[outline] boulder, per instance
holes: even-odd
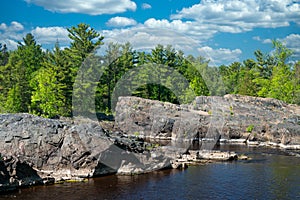
[[[98,176],[116,173],[123,174],[132,174],[143,173],[167,167],[170,167],[170,158],[164,155],[164,153],[155,149],[149,149],[151,145],[138,138],[129,138],[120,133],[112,133],[104,131],[98,122],[80,119],[74,120],[60,120],[46,119],[28,114],[2,114],[0,117],[0,189],[5,190],[15,187],[38,184],[70,179],[77,180],[81,178]]]

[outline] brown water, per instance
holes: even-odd
[[[67,183],[48,186],[40,186],[22,189],[16,192],[0,196],[0,199],[11,199],[38,200],[42,199],[46,200],[59,199],[81,199],[85,200],[96,199],[111,199],[115,200],[120,199],[175,199],[300,199],[300,158],[285,155],[285,153],[275,150],[256,148],[250,148],[238,146],[223,146],[221,149],[232,150],[249,155],[253,159],[248,161],[236,161],[227,163],[216,163],[198,166],[192,166],[185,170],[164,170],[142,175],[132,176],[108,176],[91,179],[85,183]]]

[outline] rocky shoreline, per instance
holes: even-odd
[[[115,128],[130,135],[137,135],[142,138],[163,139],[170,139],[173,141],[184,141],[210,139],[217,140],[221,137],[222,140],[232,141],[238,139],[250,141],[267,142],[275,143],[285,145],[300,145],[300,106],[288,104],[278,100],[274,99],[244,96],[238,95],[226,95],[223,97],[208,97],[204,96],[198,97],[190,104],[186,105],[177,105],[169,103],[150,100],[134,97],[120,97],[116,109],[115,124]]]
[[[0,192],[5,192],[21,187],[42,184],[51,184],[62,181],[83,181],[87,178],[113,174],[128,175],[139,174],[167,168],[184,168],[189,164],[194,164],[215,161],[225,161],[239,159],[247,159],[247,157],[241,157],[233,152],[226,152],[212,151],[216,143],[220,145],[229,143],[242,144],[253,146],[267,146],[285,149],[300,149],[300,106],[285,104],[277,100],[231,95],[227,95],[223,97],[197,97],[193,103],[188,105],[178,105],[132,97],[120,97],[116,109],[115,122],[97,122],[86,119],[64,119],[56,120],[43,118],[28,114],[0,114]],[[189,149],[192,141],[201,143],[199,150],[193,151]],[[157,139],[164,140],[164,146],[154,142],[147,142],[148,139]]]

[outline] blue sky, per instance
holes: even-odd
[[[164,45],[171,44],[177,49],[183,50],[187,54],[200,55],[210,59],[212,65],[228,64],[235,61],[242,61],[248,58],[254,58],[253,52],[259,48],[264,52],[269,52],[272,48],[271,39],[279,39],[294,51],[293,60],[300,60],[300,0],[197,0],[164,0],[158,1],[128,0],[13,0],[1,0],[0,35],[0,43],[5,43],[12,51],[27,33],[31,32],[44,49],[52,49],[57,39],[62,47],[68,46],[69,42],[66,28],[74,26],[84,21],[103,35],[106,43],[113,42],[123,43],[128,41],[132,43],[133,47],[138,50],[146,50],[154,47],[159,43]]]

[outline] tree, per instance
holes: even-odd
[[[244,60],[242,68],[240,69],[240,73],[238,82],[238,86],[237,93],[242,95],[255,96],[257,95],[257,86],[255,82],[253,81],[256,77],[255,75],[256,65],[257,65],[255,61],[251,59]]]
[[[111,105],[116,103],[112,96],[117,83],[127,71],[133,68],[134,64],[137,60],[137,56],[135,50],[134,52],[130,43],[121,44],[115,43],[109,43],[107,47],[106,54],[104,57],[105,72],[102,75],[97,88],[97,94],[96,98],[97,102],[97,110],[103,112],[110,113],[113,105]]]
[[[268,97],[270,97],[282,100],[289,103],[293,102],[293,95],[292,97],[293,91],[293,76],[290,65],[286,64],[287,59],[292,55],[292,51],[284,46],[281,42],[277,41],[273,41],[273,45],[275,49],[274,54],[274,59],[276,63],[275,67],[274,65],[272,76],[270,82],[270,90],[268,94]]]
[[[240,75],[242,64],[239,62],[235,62],[228,66],[223,65],[221,66],[220,67],[220,72],[223,78],[224,83],[225,87],[225,92],[228,94],[236,94],[238,91]]]
[[[7,112],[14,113],[21,112],[24,108],[22,104],[22,98],[21,94],[22,92],[20,88],[18,83],[11,88],[10,88],[8,92],[6,101],[5,106],[5,111]]]
[[[12,52],[7,63],[1,70],[4,75],[3,77],[2,84],[4,87],[3,91],[7,97],[5,105],[6,109],[10,112],[29,112],[30,110],[31,99],[32,89],[30,85],[30,82],[34,76],[34,73],[41,68],[44,57],[44,53],[43,53],[40,45],[36,44],[35,40],[32,34],[27,34],[25,38],[23,38],[23,43],[19,42],[18,49]],[[16,97],[12,97],[11,95],[15,95]],[[18,99],[17,97],[22,97]]]
[[[33,113],[46,117],[52,118],[63,114],[65,102],[65,99],[63,95],[63,89],[64,85],[60,84],[58,79],[58,75],[53,66],[50,65],[40,69],[36,74],[35,78],[32,82],[34,89],[31,99],[32,105]]]
[[[69,33],[68,35],[71,40],[70,48],[66,49],[69,54],[69,56],[73,59],[74,65],[73,67],[77,70],[78,68],[87,56],[102,45],[103,44],[102,39],[103,41],[104,37],[99,35],[101,34],[99,33],[89,26],[88,24],[80,23],[76,27],[72,27],[67,29]]]
[[[67,90],[72,89],[76,78],[79,67],[83,64],[86,59],[90,59],[89,55],[90,56],[94,56],[91,54],[95,53],[96,49],[101,47],[100,46],[104,43],[101,41],[105,38],[102,36],[100,34],[88,25],[83,23],[81,23],[74,27],[68,28],[69,35],[68,35],[71,40],[70,48],[66,48],[66,54],[68,57],[68,62],[67,64],[70,68],[70,74],[71,80],[67,84]],[[73,93],[71,97],[68,96],[67,101],[72,103],[72,97],[73,96],[75,97],[73,101],[76,105],[80,105],[84,102],[82,102],[86,96],[86,91],[88,84],[83,85],[85,86],[76,85],[76,89],[72,91]],[[92,73],[97,69],[92,69],[91,66],[89,72],[90,74],[86,74],[87,78]],[[80,113],[85,112],[82,107],[76,112]],[[80,74],[83,76],[85,74]],[[80,85],[80,80],[79,83]]]
[[[31,112],[43,116],[52,118],[58,116],[70,116],[71,112],[71,102],[67,101],[68,97],[71,98],[70,94],[70,90],[67,86],[69,81],[71,81],[69,67],[67,66],[66,57],[63,50],[60,49],[58,41],[53,51],[54,52],[47,52],[45,60],[41,69],[36,72],[34,77],[30,83],[33,89],[31,100]]]
[[[293,98],[292,103],[294,103],[300,105],[300,61],[299,61],[295,63],[292,71],[293,78],[292,79],[293,89],[292,96]]]
[[[7,64],[9,56],[9,53],[7,49],[6,44],[2,45],[0,42],[0,66],[3,66]]]

